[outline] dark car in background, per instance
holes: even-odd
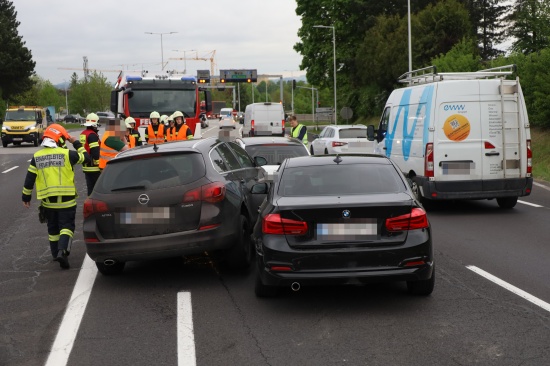
[[[78,114],[68,114],[63,118],[63,122],[66,123],[81,123],[85,122],[85,118],[81,116]]]
[[[169,142],[158,146],[148,145],[127,150],[119,154],[107,164],[83,208],[84,215],[83,230],[87,252],[103,275],[122,273],[126,262],[207,253],[219,254],[229,267],[237,269],[248,269],[253,252],[250,239],[251,226],[257,218],[259,205],[264,198],[261,194],[252,195],[251,190],[263,172],[260,166],[266,160],[258,159],[256,164],[238,144],[210,139]]]
[[[410,293],[418,295],[429,295],[433,291],[435,279],[434,262],[430,224],[425,211],[415,197],[406,179],[389,158],[377,155],[302,156],[285,160],[277,173],[268,195],[260,209],[260,214],[253,233],[257,257],[256,295],[260,297],[274,296],[280,287],[289,287],[296,291],[302,286],[329,284],[359,284],[375,281],[406,281]]]

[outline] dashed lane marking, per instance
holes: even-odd
[[[6,173],[11,171],[19,167],[20,166],[15,166],[13,167],[2,172],[2,173]]]
[[[516,202],[538,208],[543,207],[543,206],[536,204],[520,200],[519,200]]]
[[[177,307],[178,311],[177,318],[177,333],[178,337],[177,342],[178,366],[196,366],[196,356],[193,323],[192,317],[191,292],[179,292],[177,295]]]

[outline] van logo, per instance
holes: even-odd
[[[445,111],[460,111],[465,109],[465,105],[445,105],[444,108]]]

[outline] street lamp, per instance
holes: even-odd
[[[292,113],[294,116],[294,81],[293,72],[296,70],[283,70],[285,71],[289,71],[291,74],[291,107]]]
[[[184,51],[176,50],[172,50],[178,52],[183,52],[184,54],[184,74],[187,74],[186,61],[186,52],[188,52],[197,51],[193,49],[194,50],[182,50]]]
[[[161,39],[161,71],[163,71],[165,66],[163,59],[163,35],[166,34],[170,34],[179,33],[177,32],[167,32],[161,33],[149,32],[145,32],[145,34],[158,35],[160,35]]]
[[[67,83],[65,79],[64,80],[65,88],[66,104],[66,114],[68,115],[69,113],[68,104],[67,87]]]
[[[334,123],[337,124],[337,93],[336,72],[336,48],[335,31],[335,27],[333,26],[313,25],[315,26],[312,27],[317,28],[331,28],[333,32],[333,51],[334,73],[333,71],[334,77]]]

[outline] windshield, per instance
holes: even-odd
[[[309,155],[307,151],[304,146],[292,145],[284,145],[266,144],[264,145],[254,145],[245,147],[246,152],[253,158],[257,156],[263,157],[268,160],[268,165],[279,165],[287,158],[289,158]]]
[[[36,113],[37,112],[33,111],[17,110],[19,111],[7,111],[5,115],[5,121],[35,121],[37,117],[36,118]]]
[[[177,111],[181,111],[186,117],[195,116],[196,114],[196,90],[140,90],[132,89],[133,94],[131,98],[129,98],[129,107],[132,115],[143,114],[149,115],[152,111],[156,111],[160,113],[169,115]]]
[[[284,170],[278,192],[282,196],[304,196],[357,195],[385,193],[394,193],[405,192],[406,188],[405,184],[393,166],[389,165],[373,164],[345,164],[347,165],[317,166],[290,168]]]
[[[339,132],[339,137],[342,138],[367,138],[367,129],[353,128],[349,128],[351,129],[340,129]]]

